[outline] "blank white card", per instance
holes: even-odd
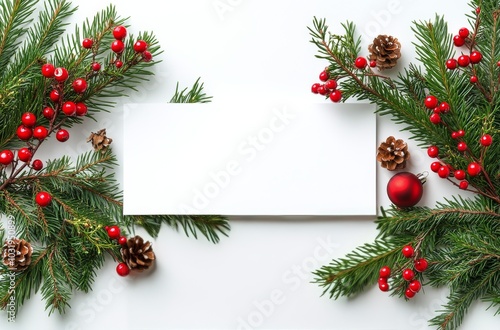
[[[234,215],[376,215],[376,120],[373,106],[366,104],[350,104],[279,102],[266,102],[259,103],[157,104],[129,104],[125,106],[124,132],[147,132],[147,134],[124,134],[124,214],[211,214]]]

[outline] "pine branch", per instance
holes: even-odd
[[[175,92],[173,96],[170,101],[170,103],[206,103],[211,102],[212,96],[207,96],[204,90],[204,84],[200,82],[200,78],[198,78],[193,85],[188,91],[187,87],[181,90],[179,88],[179,83],[177,83]]]

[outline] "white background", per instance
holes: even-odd
[[[41,300],[35,295],[21,310],[16,323],[7,323],[6,317],[0,317],[1,329],[249,329],[251,325],[255,329],[427,329],[426,322],[445,301],[446,292],[427,287],[413,300],[409,302],[388,296],[374,287],[355,298],[335,301],[320,296],[322,290],[312,283],[311,271],[337,257],[341,257],[359,245],[373,240],[377,234],[372,217],[330,217],[326,218],[288,217],[256,218],[231,218],[232,233],[215,246],[201,239],[197,241],[165,227],[153,244],[159,260],[153,272],[137,277],[119,278],[114,271],[115,265],[111,260],[100,270],[92,293],[75,295],[71,302],[72,308],[65,316],[54,315],[48,317]],[[258,87],[261,93],[271,92],[281,95],[302,93],[305,98],[316,97],[306,93],[324,64],[313,57],[316,51],[310,43],[306,27],[311,24],[312,16],[326,17],[333,31],[340,31],[339,23],[349,19],[356,22],[364,38],[363,50],[377,33],[386,33],[398,36],[403,45],[404,55],[403,65],[413,57],[411,21],[430,19],[436,13],[445,14],[453,32],[466,24],[464,14],[468,8],[465,1],[443,2],[423,0],[417,2],[397,1],[309,1],[207,0],[134,2],[121,0],[114,2],[122,16],[131,16],[131,31],[154,30],[165,51],[155,79],[125,102],[167,102],[173,92],[177,79],[185,86],[201,75],[209,94],[221,99],[229,95],[243,101],[257,94],[247,90]],[[220,69],[215,52],[231,52],[233,44],[243,42],[242,34],[260,33],[259,18],[264,15],[283,20],[283,27],[278,31],[265,31],[270,39],[290,33],[303,40],[304,47],[310,47],[311,54],[303,63],[316,62],[318,71],[303,70],[302,62],[290,68],[274,63],[275,70],[266,75],[245,70],[246,64]],[[84,141],[89,132],[106,127],[109,135],[115,139],[114,148],[120,157],[121,118],[103,113],[98,123],[90,122],[71,130],[72,137],[63,147],[59,144],[46,151],[47,155],[78,154],[90,148]],[[499,329],[500,322],[484,304],[477,304],[471,310],[462,329]],[[428,179],[421,204],[433,205],[437,201],[458,192],[452,187],[432,175]],[[208,47],[202,43],[207,37],[203,26],[199,26],[197,33],[186,33],[200,21],[209,21],[227,36],[227,43]],[[411,160],[408,170],[415,173],[427,170],[431,160],[410,141]],[[408,139],[386,117],[378,120],[378,143],[390,135]],[[80,8],[73,21],[79,22],[104,6],[103,1],[76,1]],[[377,174],[378,206],[389,206],[384,187],[392,174],[380,168]],[[287,56],[287,49],[272,49],[271,43],[255,61],[266,61],[266,52],[277,51]],[[220,3],[230,4],[232,10],[221,15],[213,8]],[[146,134],[148,129],[157,129],[157,123],[151,121],[151,127],[138,127],[136,131],[125,134]],[[285,19],[297,10],[303,11],[304,21]],[[192,49],[178,49],[175,45],[184,44],[186,39],[192,40]],[[349,191],[363,188],[355,185],[337,188]],[[148,155],[138,152],[138,160],[147,163]],[[347,171],[350,165],[346,162],[347,175],[358,175]]]

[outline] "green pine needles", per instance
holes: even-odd
[[[177,215],[123,216],[122,194],[114,174],[116,159],[110,147],[98,151],[90,150],[75,159],[65,156],[36,163],[38,149],[48,138],[59,137],[59,131],[76,124],[100,111],[108,111],[114,107],[113,99],[127,95],[154,74],[155,57],[162,52],[154,34],[147,32],[127,36],[123,41],[123,51],[119,42],[113,50],[109,46],[114,40],[121,40],[112,33],[116,26],[127,26],[126,20],[119,17],[112,5],[69,33],[66,21],[77,9],[65,0],[51,0],[40,2],[33,0],[2,0],[0,4],[0,150],[0,212],[6,220],[0,231],[0,238],[4,247],[0,267],[0,307],[8,311],[10,319],[26,300],[36,293],[40,293],[49,312],[66,312],[71,296],[76,291],[90,292],[97,271],[103,264],[107,255],[116,260],[121,260],[119,245],[110,238],[104,227],[117,224],[124,232],[131,233],[140,225],[153,237],[157,237],[162,223],[195,238],[202,236],[216,244],[230,229],[227,219],[220,216],[181,216]],[[206,102],[211,99],[203,92],[203,85],[197,80],[192,89],[177,90],[171,102]],[[36,124],[31,126],[27,117],[22,133],[18,129],[24,114],[28,112],[36,116]],[[134,48],[134,42],[143,40],[148,50]],[[19,251],[10,250],[15,240],[23,240]],[[31,262],[20,256],[29,255],[26,241],[32,248]],[[84,79],[77,86],[73,82],[79,78]],[[18,264],[19,269],[11,269],[13,264]],[[9,265],[8,259],[16,260]]]
[[[439,155],[435,160],[450,169],[441,173],[457,190],[457,196],[433,207],[398,208],[394,205],[383,211],[376,221],[379,234],[375,241],[359,247],[344,257],[337,259],[315,271],[315,283],[324,288],[324,293],[334,299],[357,294],[379,281],[380,269],[385,265],[393,269],[389,284],[391,294],[409,300],[415,293],[407,293],[410,282],[401,275],[404,270],[417,268],[415,263],[425,259],[429,267],[423,272],[415,271],[415,279],[427,286],[449,287],[448,301],[429,323],[440,329],[455,329],[459,327],[472,303],[478,299],[487,303],[500,314],[500,161],[500,67],[500,0],[475,0],[470,2],[471,12],[467,16],[470,26],[462,48],[455,48],[453,37],[441,15],[430,21],[419,21],[413,23],[418,64],[412,64],[400,72],[394,79],[367,65],[358,69],[354,64],[361,52],[361,40],[357,37],[354,24],[350,22],[343,24],[344,34],[329,34],[325,20],[315,18],[310,29],[311,41],[318,49],[317,57],[328,61],[326,70],[331,78],[336,80],[345,100],[351,97],[376,103],[378,115],[388,115],[406,131],[422,147],[435,146],[439,151]],[[429,109],[424,100],[431,95],[441,102],[446,102],[450,110]],[[475,192],[475,197],[470,199],[460,198],[459,189]],[[406,259],[401,250],[410,245],[414,250],[413,256]],[[466,148],[457,146],[459,142],[465,143]],[[457,134],[462,129],[466,135]]]

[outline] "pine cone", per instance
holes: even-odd
[[[137,235],[136,236],[128,239],[126,246],[121,248],[121,254],[124,262],[129,266],[130,270],[135,270],[142,271],[149,268],[153,263],[155,259],[155,255],[152,248],[151,243],[148,241],[144,242],[143,238]]]
[[[404,169],[406,166],[406,162],[410,157],[407,144],[403,140],[399,139],[395,139],[393,136],[389,136],[378,148],[377,161],[381,162],[381,166],[391,171],[400,169]]]
[[[101,129],[96,133],[92,132],[88,138],[86,143],[91,142],[93,147],[96,151],[105,151],[113,141],[112,139],[107,137],[106,134],[106,129]]]
[[[20,271],[24,270],[29,266],[31,262],[31,258],[33,250],[32,246],[26,240],[14,238],[14,239],[5,241],[2,251],[2,255],[3,263],[7,266],[9,270],[14,271]]]
[[[378,69],[382,71],[383,70],[393,68],[397,64],[397,60],[401,57],[401,45],[397,38],[391,36],[383,35],[379,35],[374,39],[372,44],[369,45],[368,49],[370,53],[370,61],[375,61]]]

